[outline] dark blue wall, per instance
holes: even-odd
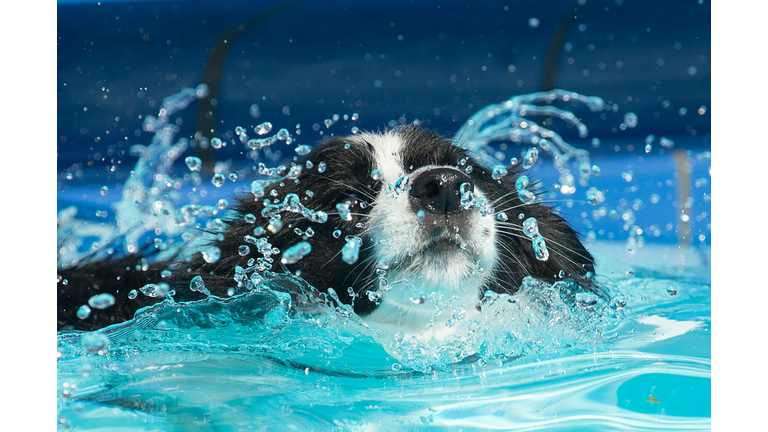
[[[58,101],[59,170],[106,153],[128,165],[132,159],[124,153],[130,144],[146,143],[150,135],[141,131],[140,115],[156,114],[163,97],[210,79],[219,103],[212,111],[214,128],[218,132],[267,120],[290,129],[299,122],[305,130],[334,114],[360,112],[360,128],[377,129],[404,115],[408,120],[421,119],[444,134],[452,134],[475,110],[513,95],[557,87],[603,97],[620,108],[607,116],[585,115],[584,120],[604,143],[625,138],[641,142],[649,133],[674,139],[678,148],[709,147],[710,122],[710,1],[593,0],[543,1],[335,1],[218,1],[58,2]],[[206,124],[191,108],[183,122],[188,136]],[[621,116],[629,110],[639,115],[637,128],[620,130]],[[249,116],[249,106],[257,102],[262,116],[257,120]],[[612,147],[605,145],[593,152],[610,152]],[[573,143],[590,148],[588,139]],[[530,26],[529,19],[538,18],[539,26]],[[642,152],[642,145],[636,143],[634,152]],[[291,108],[288,117],[283,112],[285,105]],[[704,116],[696,113],[704,105]]]

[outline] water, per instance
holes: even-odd
[[[291,314],[284,298],[266,291],[226,300],[210,300],[194,305],[164,305],[140,312],[135,321],[94,334],[59,333],[58,410],[66,424],[87,430],[112,430],[116,428],[262,430],[291,428],[353,430],[418,429],[424,426],[532,430],[539,428],[551,430],[703,430],[709,427],[711,367],[710,356],[710,289],[706,269],[688,265],[682,274],[675,268],[659,267],[655,258],[643,264],[616,259],[610,245],[594,245],[601,270],[611,278],[627,306],[601,305],[591,312],[555,300],[558,313],[504,326],[494,320],[478,323],[463,344],[434,344],[423,351],[396,336],[376,334],[342,306],[328,306],[312,317]],[[526,300],[510,320],[541,312],[536,303],[553,299],[539,297]],[[665,253],[676,259],[683,251],[658,249],[649,254]],[[473,353],[478,357],[456,363],[448,362]],[[678,288],[674,296],[667,289],[672,280]]]
[[[443,340],[424,340],[371,327],[335,298],[334,292],[319,296],[300,279],[268,272],[275,249],[261,235],[281,229],[281,212],[299,213],[313,221],[326,220],[327,214],[304,207],[294,195],[263,209],[271,224],[243,240],[264,255],[250,270],[254,290],[224,299],[211,297],[195,303],[174,303],[172,297],[138,312],[133,320],[92,333],[58,332],[57,403],[59,427],[86,430],[154,429],[169,430],[246,430],[295,429],[376,430],[437,428],[542,430],[709,430],[711,411],[711,278],[706,247],[655,244],[649,239],[666,228],[647,227],[642,215],[646,202],[631,196],[643,173],[639,160],[632,169],[595,168],[587,152],[571,146],[557,133],[524,117],[548,114],[564,121],[586,138],[586,126],[566,109],[534,104],[565,99],[600,111],[603,100],[562,91],[543,94],[523,95],[478,111],[456,135],[498,177],[505,175],[498,167],[511,157],[492,146],[502,137],[522,145],[521,164],[537,178],[550,167],[556,178],[552,194],[542,194],[541,199],[583,207],[587,244],[597,259],[597,280],[610,290],[607,300],[579,291],[565,282],[550,285],[528,279],[514,297],[486,292],[482,315],[468,319],[466,310],[432,293],[414,293],[413,303],[445,313],[456,336]],[[161,259],[181,251],[188,255],[202,251],[207,259],[218,260],[217,252],[203,246],[223,229],[220,218],[227,216],[226,206],[185,199],[177,191],[191,188],[193,198],[225,188],[228,168],[219,165],[220,182],[203,178],[194,159],[180,159],[194,142],[175,138],[173,115],[207,92],[203,86],[166,99],[158,116],[146,119],[145,130],[155,133],[151,144],[132,149],[141,156],[114,209],[114,225],[79,221],[76,209],[63,209],[58,216],[61,265],[120,251],[136,251],[150,235]],[[302,166],[265,166],[237,170],[241,191],[267,196],[263,176],[248,184],[255,171],[273,179],[291,180]],[[292,135],[284,128],[256,144],[243,127],[227,145],[242,145],[255,166],[275,142],[291,143]],[[544,261],[548,252],[534,220],[525,220],[532,246]],[[340,253],[345,262],[356,263],[363,240],[349,235]],[[298,235],[296,245],[282,255],[287,261],[300,260],[312,250]],[[491,212],[467,187],[462,196],[465,207]],[[167,284],[140,287],[133,295],[166,296]],[[308,294],[297,301],[273,287],[290,283]],[[615,192],[599,182],[607,175],[625,184]],[[405,193],[409,180],[406,176],[390,187],[392,194]],[[326,129],[344,127],[347,116],[332,117]],[[274,126],[262,122],[252,133],[266,136]],[[208,293],[201,280],[191,280],[191,289]],[[111,299],[97,298],[90,307],[105,307]],[[177,158],[185,172],[179,176],[173,169]],[[708,155],[689,155],[690,159],[707,162]],[[586,199],[562,200],[582,191]],[[660,147],[671,150],[670,140],[661,138]],[[685,205],[692,216],[699,200]],[[326,171],[326,163],[304,168]],[[523,179],[517,191],[530,192]],[[234,273],[247,278],[245,268]],[[498,213],[500,219],[518,216]],[[700,230],[692,235],[709,236]]]

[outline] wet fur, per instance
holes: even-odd
[[[302,240],[293,229],[305,231],[310,225],[316,234],[307,240],[312,244],[312,252],[295,264],[287,266],[290,271],[297,272],[322,293],[332,286],[343,303],[353,303],[347,287],[354,288],[354,310],[362,316],[370,315],[378,306],[368,298],[367,292],[377,289],[375,249],[371,243],[372,228],[356,228],[358,222],[369,220],[384,183],[373,179],[370,172],[377,167],[376,148],[363,136],[330,138],[306,157],[315,165],[310,169],[304,168],[297,179],[277,182],[266,188],[267,195],[272,188],[279,192],[277,200],[282,201],[289,192],[297,194],[306,208],[325,211],[329,216],[327,223],[314,223],[296,213],[282,212],[283,227],[277,234],[268,234],[270,244],[282,251]],[[450,141],[422,128],[410,127],[387,132],[402,140],[400,167],[407,174],[427,165],[457,167],[463,158],[475,169],[468,175],[476,189],[483,191],[496,212],[504,211],[510,216],[507,222],[498,221],[494,214],[485,217],[493,218],[496,265],[470,296],[479,299],[486,289],[515,294],[526,275],[549,282],[561,281],[560,272],[586,289],[598,291],[588,274],[594,272],[593,258],[565,220],[542,203],[522,204],[514,185],[520,173],[520,167],[509,167],[509,174],[499,180],[493,180],[490,171],[471,159],[463,149],[452,145]],[[139,266],[141,254],[106,261],[85,263],[72,268],[58,270],[58,329],[92,330],[130,319],[138,309],[161,300],[139,294],[135,300],[127,299],[128,292],[150,283],[167,282],[176,291],[175,300],[192,300],[202,298],[202,294],[189,291],[190,280],[199,274],[212,295],[226,298],[228,289],[236,286],[234,271],[236,266],[246,267],[247,259],[261,256],[252,244],[250,254],[244,257],[237,253],[245,235],[252,235],[255,227],[266,226],[268,221],[261,214],[264,199],[249,194],[239,197],[233,209],[237,216],[227,221],[224,239],[213,243],[221,249],[221,260],[208,264],[200,254],[188,262],[156,262],[143,271]],[[550,255],[547,261],[536,260],[530,239],[523,235],[519,212],[538,220],[540,233],[546,240]],[[113,293],[117,304],[104,310],[94,309],[87,319],[77,319],[75,311],[92,296],[104,292]],[[353,265],[343,262],[339,253],[348,235],[358,235],[364,239],[358,262]],[[338,216],[335,205],[351,196],[368,204],[366,208],[354,207],[352,221],[344,221]],[[256,223],[248,223],[242,218],[247,213],[257,217]],[[159,273],[165,269],[173,270],[170,278],[162,279]],[[320,162],[325,162],[327,170],[321,174],[317,169]],[[280,272],[279,253],[272,269]],[[337,239],[331,234],[339,228],[343,234]],[[436,248],[426,252],[440,255],[442,251]],[[306,193],[307,189],[315,193],[311,196]],[[306,159],[299,162],[304,167]]]

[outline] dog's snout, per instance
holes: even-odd
[[[420,173],[416,178],[412,180],[410,194],[413,203],[421,209],[434,214],[452,214],[461,210],[460,203],[461,198],[460,185],[464,183],[470,183],[470,188],[473,190],[470,177],[464,173],[454,168],[435,168]]]

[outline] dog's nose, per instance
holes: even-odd
[[[450,214],[455,213],[461,210],[460,203],[461,198],[460,185],[464,183],[470,183],[470,189],[474,190],[469,176],[459,170],[452,168],[435,168],[420,173],[416,178],[411,180],[411,188],[409,193],[413,203],[421,209],[434,214]]]

